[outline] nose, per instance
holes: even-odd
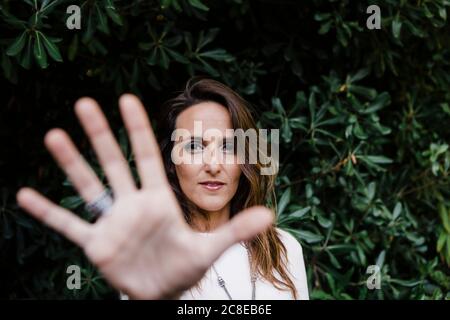
[[[218,174],[221,170],[222,168],[221,153],[217,151],[217,148],[212,148],[208,146],[203,154],[203,158],[204,162],[205,170],[211,174],[214,175]]]

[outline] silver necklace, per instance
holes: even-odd
[[[252,270],[251,265],[252,267],[251,255],[247,247],[243,244],[242,244],[245,248],[246,249],[249,261],[251,279],[252,291],[252,300],[255,300],[256,290],[256,284],[255,286],[256,279],[256,275]],[[213,263],[212,267],[217,277],[218,285],[223,288],[229,299],[229,300],[233,300],[226,286],[224,279],[220,276],[215,267]]]

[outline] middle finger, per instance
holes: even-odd
[[[83,98],[77,101],[75,108],[76,113],[93,146],[102,167],[114,192],[115,196],[119,197],[122,195],[128,194],[136,190],[136,188],[128,165],[115,138],[110,129],[106,118],[95,100],[88,98]]]

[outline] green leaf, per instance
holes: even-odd
[[[208,44],[212,42],[217,36],[220,30],[219,28],[212,28],[207,31],[206,36],[205,33],[203,30],[199,33],[199,35],[197,43],[197,51],[199,51]],[[189,40],[188,38],[186,39],[185,37],[185,40]],[[192,50],[190,49],[189,49],[190,51]]]
[[[284,211],[286,207],[290,201],[291,193],[291,188],[287,188],[281,197],[277,207],[278,209],[278,215],[281,215]]]
[[[442,223],[446,232],[450,234],[450,212],[447,210],[445,205],[441,202],[438,205],[438,209],[440,217],[441,217]]]
[[[348,45],[348,40],[346,34],[344,33],[342,28],[337,28],[337,38],[340,43],[343,47],[347,47]]]
[[[153,66],[154,65],[155,65],[159,56],[159,49],[155,47],[150,53],[150,54],[146,61],[147,61],[148,64]]]
[[[376,191],[376,183],[374,182],[370,182],[368,185],[366,190],[367,190],[366,194],[369,201],[372,201],[374,199]]]
[[[332,295],[321,290],[313,289],[313,290],[311,294],[311,299],[318,300],[336,300],[336,298]]]
[[[286,143],[290,143],[292,138],[292,131],[289,125],[289,122],[287,117],[283,123],[281,130],[282,130],[282,135],[283,139]]]
[[[290,232],[293,233],[296,237],[306,241],[308,243],[317,243],[323,240],[324,239],[323,235],[314,233],[310,231],[304,230],[300,230],[302,231],[291,229],[286,229]]]
[[[331,264],[337,269],[341,269],[342,267],[338,260],[337,260],[335,256],[331,251],[327,250],[326,251],[326,252],[328,255],[330,259]]]
[[[405,287],[414,287],[422,283],[424,281],[420,280],[408,280],[394,279],[390,279],[389,282],[391,283],[398,284]]]
[[[304,240],[308,243],[316,243],[321,242],[324,238],[321,234],[317,234],[309,231],[298,231],[297,234],[299,238]]]
[[[205,5],[199,0],[189,0],[190,5],[192,5],[194,7],[204,11],[209,11],[209,8]]]
[[[383,267],[385,259],[386,251],[384,250],[382,250],[378,256],[376,261],[376,265],[381,269]]]
[[[41,68],[45,68],[48,66],[47,57],[43,43],[43,41],[42,37],[38,31],[36,34],[34,45],[34,55],[36,60],[38,64]]]
[[[289,217],[292,218],[300,218],[302,217],[311,210],[311,207],[309,205],[308,207],[302,208],[295,211],[289,214]]]
[[[373,113],[383,108],[387,105],[391,103],[390,97],[389,93],[385,92],[384,92],[380,94],[371,102],[371,103],[368,108],[365,109],[360,111],[360,113],[365,114]]]
[[[449,265],[450,267],[450,236],[447,236],[446,247],[447,251],[446,249],[446,257],[447,265]]]
[[[402,26],[402,22],[400,20],[398,15],[393,19],[392,24],[392,33],[394,37],[394,38],[399,39],[400,35],[401,28]]]
[[[279,119],[281,118],[281,114],[280,116],[279,114],[267,111],[268,112],[264,112],[263,115],[265,117],[268,119],[275,120],[275,119]]]
[[[439,11],[439,15],[445,22],[447,18],[447,10],[443,5],[441,8],[440,6],[438,13]]]
[[[322,24],[318,31],[318,34],[322,35],[328,33],[331,28],[333,24],[333,20],[329,20]]]
[[[324,228],[328,229],[329,228],[332,226],[332,221],[329,219],[321,215],[319,215],[317,216],[319,224]]]
[[[395,220],[399,217],[402,211],[402,204],[399,202],[398,201],[394,209],[393,214],[393,218],[391,219]]]
[[[207,62],[199,57],[198,58],[198,59],[201,63],[205,71],[211,75],[212,76],[217,77],[219,76],[219,72]]]
[[[353,134],[358,138],[362,140],[364,140],[368,138],[368,136],[364,131],[362,127],[360,126],[358,122],[356,122],[353,129]]]
[[[123,26],[123,22],[121,16],[117,13],[115,8],[113,4],[112,4],[110,0],[106,0],[106,4],[105,9],[107,14],[111,19],[113,22],[120,26]]]
[[[374,127],[378,129],[378,130],[382,135],[386,135],[391,133],[392,131],[391,129],[387,127],[382,125],[378,122],[377,121],[374,125]]]
[[[348,91],[355,94],[366,98],[370,100],[374,99],[377,95],[377,93],[375,89],[365,87],[351,84],[352,85],[348,85]]]
[[[293,118],[289,119],[289,124],[291,128],[297,129],[301,129],[305,131],[308,131],[307,127],[306,129],[307,122],[307,118],[305,117],[300,117],[296,118]]]
[[[25,31],[17,38],[16,38],[14,42],[10,45],[6,51],[6,54],[9,56],[17,56],[22,50],[26,43],[27,36],[27,31]]]
[[[7,26],[13,27],[13,28],[22,30],[27,27],[27,23],[24,21],[19,19],[10,13],[5,10],[5,8],[0,6],[0,16],[3,21],[9,25]]]
[[[69,196],[64,198],[60,201],[60,205],[65,208],[70,209],[75,209],[81,205],[82,205],[84,201],[83,200],[81,197],[77,196]]]
[[[432,13],[426,3],[425,5],[424,3],[423,10],[425,17],[430,18],[430,19],[434,17],[433,13]]]
[[[279,97],[272,97],[272,105],[276,110],[279,114],[285,114],[284,108],[282,103]]]
[[[52,59],[58,62],[63,62],[63,60],[59,50],[58,47],[43,34],[40,31],[39,33],[40,35],[43,40],[43,42],[48,53]]]
[[[436,249],[437,252],[441,252],[444,247],[445,244],[448,237],[450,237],[446,232],[441,232],[438,239]]]
[[[338,244],[334,245],[331,245],[327,246],[327,249],[335,252],[341,254],[342,254],[357,250],[356,249],[354,244]]]
[[[177,0],[161,0],[161,8],[170,8],[168,7],[173,6],[177,11],[181,11],[182,10]]]
[[[310,199],[313,195],[314,194],[311,184],[307,183],[309,184],[306,184],[305,189],[305,194],[307,199]]]
[[[233,60],[233,57],[229,54],[223,49],[216,49],[214,50],[206,51],[199,54],[199,56],[203,57],[204,58],[209,58],[214,60],[221,61],[229,62]]]
[[[97,13],[98,21],[99,22],[97,28],[102,32],[106,34],[109,34],[109,30],[108,26],[107,19],[106,15],[102,12],[97,4],[95,4],[96,9]]]
[[[329,13],[316,13],[314,16],[314,20],[319,21],[323,21],[328,19],[332,17],[333,16]]]
[[[184,64],[188,64],[189,62],[189,60],[185,57],[177,52],[173,50],[166,48],[166,50],[171,57],[176,61]]]
[[[42,14],[48,15],[56,6],[57,4],[61,3],[61,0],[55,0],[51,2],[49,1],[51,0],[44,0],[42,3],[40,11],[41,15]]]
[[[427,34],[424,30],[417,28],[414,24],[409,21],[405,20],[407,21],[404,21],[405,26],[407,27],[412,34],[416,36],[421,38],[425,38]]]
[[[367,261],[366,254],[364,252],[363,248],[360,246],[356,246],[356,249],[360,263],[360,264],[364,266],[367,265]]]
[[[360,155],[362,156],[356,156],[359,158],[364,159],[373,163],[380,164],[389,164],[393,162],[393,160],[387,157],[383,156],[363,155],[365,156]]]
[[[161,55],[160,64],[163,68],[167,70],[169,66],[170,62],[169,58],[165,50],[166,49],[161,49],[160,52]]]
[[[28,37],[28,41],[27,48],[22,54],[22,56],[20,61],[20,65],[24,68],[28,70],[31,66],[32,52],[32,38],[30,37]]]
[[[349,83],[353,83],[365,78],[370,73],[370,69],[366,68],[365,68],[357,71],[354,75],[350,76],[349,81]]]
[[[178,45],[183,41],[183,37],[180,35],[176,35],[164,41],[164,45],[167,47],[174,47]]]

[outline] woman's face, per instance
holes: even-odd
[[[210,212],[216,212],[229,208],[229,203],[235,194],[238,187],[241,170],[236,158],[231,140],[233,136],[231,117],[228,110],[218,103],[207,101],[189,107],[179,114],[176,120],[176,129],[182,130],[186,133],[181,140],[175,141],[175,145],[182,153],[182,163],[175,165],[176,171],[181,189],[188,199],[201,209]],[[194,124],[196,129],[194,132]]]

